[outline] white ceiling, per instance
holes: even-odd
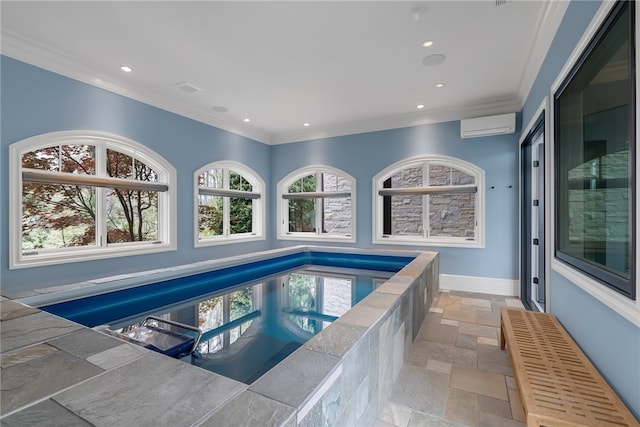
[[[568,4],[564,1],[480,0],[460,1],[134,1],[1,1],[2,54],[270,144],[510,112],[520,110]],[[435,54],[445,55],[446,60],[438,66],[423,66],[423,58]],[[189,94],[174,86],[185,81],[202,90]],[[126,64],[134,70],[125,74],[118,68]],[[213,106],[224,106],[228,112],[214,112]],[[425,40],[433,40],[432,47],[421,47]]]

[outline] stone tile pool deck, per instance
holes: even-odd
[[[43,425],[52,426],[116,426],[125,425],[148,426],[228,426],[232,425],[261,426],[374,425],[381,409],[402,369],[407,354],[438,290],[438,254],[424,251],[413,261],[340,318],[251,385],[242,383],[125,342],[75,323],[5,298],[0,301],[0,333],[1,367],[0,422],[3,426]]]

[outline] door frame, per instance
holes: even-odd
[[[527,308],[537,310],[537,307],[531,307],[528,303],[529,296],[524,295],[525,285],[522,280],[526,269],[523,264],[524,244],[530,244],[530,242],[523,242],[523,225],[525,218],[523,210],[523,187],[524,175],[522,153],[522,147],[541,120],[543,120],[544,125],[544,186],[543,190],[544,198],[544,210],[539,213],[543,216],[544,228],[544,255],[543,260],[545,281],[544,285],[545,297],[544,312],[551,312],[550,277],[551,251],[551,232],[549,195],[551,194],[550,181],[550,164],[551,159],[549,147],[550,135],[550,112],[549,97],[545,97],[527,124],[522,130],[518,144],[518,235],[519,247],[518,259],[520,287],[520,299]]]

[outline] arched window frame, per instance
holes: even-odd
[[[466,161],[453,157],[437,155],[426,155],[413,157],[399,161],[389,166],[374,176],[372,182],[373,193],[372,197],[373,203],[373,244],[449,247],[484,248],[484,170]],[[464,237],[428,236],[429,218],[428,198],[423,196],[423,207],[422,218],[424,227],[422,236],[394,235],[384,234],[384,195],[399,195],[403,194],[416,195],[468,193],[475,192],[475,227],[473,240]],[[474,185],[430,186],[426,181],[429,175],[425,172],[430,164],[445,165],[458,169],[474,177],[475,181]],[[398,172],[415,167],[423,167],[423,185],[419,187],[392,189],[384,188],[384,182]]]
[[[216,161],[203,166],[194,173],[194,246],[199,247],[260,240],[265,240],[265,199],[264,195],[265,183],[255,171],[243,164],[232,161]],[[199,227],[199,195],[204,192],[210,195],[223,196],[223,235],[201,237]],[[230,229],[230,197],[252,198],[252,231],[248,233],[231,234]],[[213,169],[222,169],[224,175],[223,182],[224,188],[217,189],[198,186],[198,179],[201,174]],[[237,173],[252,185],[252,192],[246,192],[229,189],[229,172]]]
[[[355,243],[356,219],[356,179],[342,170],[328,166],[320,165],[313,165],[304,167],[292,172],[278,182],[277,189],[277,198],[278,202],[277,215],[277,238],[284,240],[315,240],[329,242],[344,242]],[[351,218],[351,233],[323,233],[320,226],[315,231],[305,232],[290,232],[288,228],[289,220],[289,199],[304,196],[318,200],[340,196],[348,196],[343,192],[322,191],[319,187],[320,177],[324,173],[335,175],[347,180],[351,188],[348,195],[351,200],[350,212]],[[294,182],[309,175],[316,175],[316,191],[303,193],[289,193],[288,189]],[[315,223],[322,223],[321,212],[317,211],[315,217]]]
[[[171,164],[159,155],[140,143],[124,137],[103,132],[89,131],[64,131],[42,134],[16,142],[9,147],[9,199],[10,203],[9,216],[9,268],[14,269],[133,255],[153,253],[176,250],[176,170]],[[22,239],[23,183],[26,179],[34,182],[70,184],[69,180],[96,189],[96,244],[91,246],[65,247],[51,249],[23,250]],[[107,244],[106,239],[106,215],[105,211],[106,189],[111,185],[123,188],[156,191],[158,195],[158,214],[157,239],[153,241],[141,241]],[[84,176],[77,174],[63,172],[34,170],[22,167],[22,155],[37,150],[64,145],[90,145],[95,147],[95,175]],[[109,177],[106,171],[106,154],[108,148],[128,156],[150,167],[157,174],[157,182],[151,182]]]

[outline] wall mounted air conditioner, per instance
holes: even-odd
[[[511,134],[515,132],[515,128],[516,122],[515,113],[505,114],[461,120],[460,125],[461,138],[470,138],[506,134]]]

